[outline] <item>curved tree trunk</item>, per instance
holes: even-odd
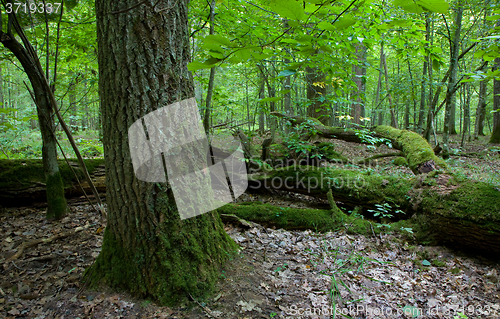
[[[0,30],[0,40],[4,46],[12,52],[22,65],[28,77],[33,89],[33,98],[37,106],[38,120],[42,138],[42,149],[43,167],[45,175],[47,191],[47,218],[52,219],[60,219],[68,212],[66,201],[64,195],[64,189],[57,161],[57,143],[55,135],[55,125],[54,120],[55,116],[56,102],[51,89],[49,85],[48,80],[45,76],[37,54],[25,36],[14,14],[15,13],[8,14],[9,20],[9,28],[6,33]],[[10,28],[13,25],[17,33],[21,36],[23,44],[17,41],[14,34]]]
[[[138,179],[134,173],[127,130],[132,124],[149,113],[178,101],[185,100],[194,96],[193,79],[186,66],[190,59],[188,19],[187,13],[188,1],[146,1],[138,7],[136,0],[105,1],[100,0],[96,2],[97,21],[98,59],[100,72],[99,83],[102,110],[108,210],[108,223],[105,231],[101,253],[88,272],[93,284],[103,279],[109,286],[125,289],[137,296],[151,298],[165,305],[173,305],[186,299],[188,295],[202,296],[209,292],[218,277],[218,269],[236,247],[225,232],[218,216],[212,212],[187,219],[181,220],[170,184],[162,182],[144,182]],[[196,149],[183,148],[186,157],[200,156]],[[204,200],[203,194],[198,193],[187,199]],[[195,175],[201,179],[209,178],[199,171]],[[154,159],[163,163],[160,153]],[[170,128],[156,127],[160,130]]]

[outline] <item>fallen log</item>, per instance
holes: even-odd
[[[465,250],[470,250],[500,257],[500,188],[487,183],[459,179],[447,174],[435,172],[410,178],[392,177],[346,170],[307,166],[298,166],[273,170],[264,174],[252,175],[249,184],[249,190],[277,190],[293,192],[326,199],[329,190],[335,200],[351,207],[362,207],[365,214],[377,204],[389,204],[396,219],[407,219],[413,216],[418,220],[418,237],[423,241],[438,244],[447,244]],[[398,210],[403,210],[407,215],[394,214]]]
[[[433,149],[425,139],[418,134],[410,131],[397,129],[389,126],[380,126],[374,127],[370,132],[365,132],[348,128],[334,127],[329,127],[324,125],[316,119],[312,118],[304,118],[297,116],[291,116],[273,111],[271,114],[278,117],[284,118],[290,121],[292,125],[297,125],[306,124],[313,129],[316,134],[321,137],[338,139],[350,142],[363,143],[369,143],[373,140],[362,136],[371,133],[370,137],[374,137],[386,139],[391,143],[394,148],[402,151],[409,164],[409,168],[416,174],[428,173],[435,170],[448,168],[446,163],[435,155]]]
[[[46,197],[45,178],[41,159],[31,159],[29,160],[0,160],[0,205],[8,207],[11,206],[27,206],[39,202],[46,202]],[[65,190],[65,197],[83,196],[83,192],[76,179],[70,167],[64,160],[58,161]],[[105,193],[105,180],[104,159],[85,159],[85,163],[94,184],[100,193]],[[76,161],[70,160],[70,165],[75,171],[79,179],[83,179],[83,173]],[[86,193],[91,193],[91,188],[85,180],[82,185]]]

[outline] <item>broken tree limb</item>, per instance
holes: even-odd
[[[354,130],[346,128],[336,127],[330,127],[323,125],[318,119],[308,117],[304,118],[299,116],[295,116],[283,114],[278,112],[271,112],[270,114],[290,121],[292,125],[300,125],[305,123],[309,126],[315,130],[317,135],[322,137],[329,138],[335,138],[351,142],[363,143],[360,137],[356,135]]]
[[[416,174],[428,173],[438,169],[447,167],[444,161],[435,155],[432,148],[426,140],[418,134],[411,131],[398,129],[388,126],[376,126],[371,131],[374,137],[384,138],[390,141],[395,148],[402,151],[408,162],[411,170]],[[362,134],[355,130],[346,128],[334,127],[329,127],[324,125],[317,120],[312,118],[304,118],[296,116],[291,116],[276,112],[270,113],[275,116],[284,118],[290,121],[294,125],[298,125],[306,123],[315,130],[317,135],[322,137],[339,139],[350,142],[365,143],[365,139],[361,138]]]

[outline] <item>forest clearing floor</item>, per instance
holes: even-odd
[[[220,279],[213,297],[204,302],[191,302],[180,308],[160,307],[148,300],[138,300],[125,293],[112,291],[104,287],[98,291],[87,289],[81,280],[84,270],[92,264],[100,250],[103,233],[99,215],[88,205],[73,204],[70,215],[59,222],[47,222],[43,210],[30,208],[6,209],[0,217],[0,235],[2,268],[0,272],[0,318],[234,318],[330,318],[335,304],[336,317],[340,318],[342,313],[354,318],[405,318],[404,312],[415,314],[420,311],[418,318],[452,318],[460,312],[464,313],[470,318],[500,318],[500,264],[463,255],[442,247],[428,247],[411,245],[398,236],[384,235],[380,237],[348,235],[343,232],[316,233],[312,231],[289,231],[265,228],[254,223],[246,230],[226,223],[226,230],[242,249],[220,272]],[[65,232],[78,227],[85,228],[67,237],[26,249],[18,259],[5,262],[25,242]]]
[[[0,211],[0,318],[245,318],[331,318],[335,308],[335,318],[453,318],[462,312],[470,318],[500,318],[500,265],[496,262],[464,255],[447,248],[415,245],[398,235],[367,236],[349,235],[344,232],[317,233],[313,231],[288,231],[266,228],[251,222],[252,227],[244,229],[226,223],[226,230],[242,249],[220,272],[220,280],[212,297],[204,302],[192,301],[180,308],[159,307],[149,300],[138,300],[123,292],[115,292],[103,287],[97,291],[88,289],[81,280],[84,270],[91,265],[100,252],[104,227],[97,212],[81,200],[72,202],[70,215],[59,222],[48,222],[42,207],[6,208]],[[470,156],[454,156],[447,162],[453,172],[468,178],[500,185],[500,156],[496,146],[488,145],[485,136],[481,140],[466,144],[460,153],[477,153]],[[328,205],[324,201],[301,195],[288,194],[256,195],[244,194],[237,201],[261,201],[280,206],[304,208]],[[407,167],[392,165],[393,157],[379,159],[371,166],[331,164],[346,169],[369,170],[373,173],[401,176],[414,176]],[[384,145],[374,149],[364,145],[335,140],[335,150],[352,159],[366,158],[378,153],[397,152]],[[23,243],[76,230],[81,230],[66,237],[26,249],[20,257],[12,261],[4,262],[17,252]],[[458,143],[452,143],[450,148],[458,150]]]

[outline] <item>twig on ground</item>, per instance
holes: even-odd
[[[88,223],[86,226],[77,227],[71,230],[52,236],[48,238],[43,238],[34,240],[27,242],[22,243],[15,254],[6,260],[5,259],[4,264],[15,260],[19,258],[23,254],[26,249],[42,244],[49,243],[58,239],[64,238],[70,236],[90,227]]]

